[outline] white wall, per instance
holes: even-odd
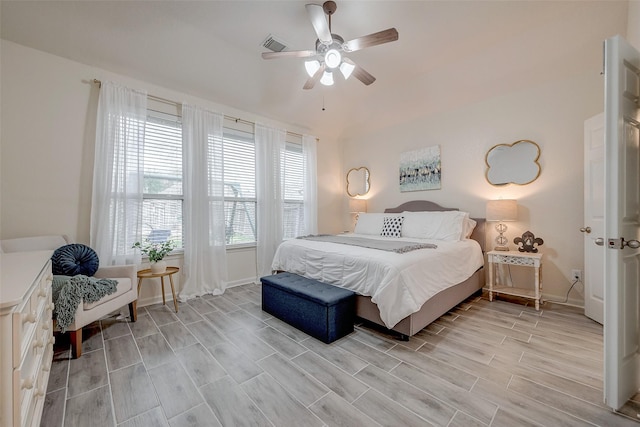
[[[626,39],[635,47],[640,50],[640,0],[629,0],[628,15],[627,35]]]
[[[580,73],[466,106],[452,111],[426,116],[345,142],[345,169],[364,165],[370,169],[372,188],[369,197],[369,212],[375,212],[413,199],[425,199],[470,212],[472,216],[484,217],[486,200],[500,198],[516,198],[519,204],[518,222],[508,224],[507,236],[513,249],[513,239],[528,230],[544,239],[543,290],[546,297],[563,300],[570,285],[569,276],[571,269],[583,269],[583,237],[578,230],[583,221],[583,121],[603,110],[603,81],[597,70],[588,69]],[[541,176],[530,185],[494,187],[485,180],[485,154],[493,145],[514,142],[523,139],[534,140],[541,148]],[[398,164],[400,153],[440,144],[442,164],[442,190],[399,193]],[[572,303],[582,304],[580,293],[572,292]],[[488,243],[492,248],[495,232],[490,226]]]
[[[309,133],[282,123],[275,123],[262,117],[156,86],[2,40],[0,48],[2,67],[1,81],[2,93],[1,105],[2,117],[0,162],[0,238],[8,238],[49,234],[67,234],[73,242],[89,243],[89,230],[95,131],[95,119],[99,89],[91,79],[111,80],[133,88],[143,89],[153,95],[181,102],[187,102],[247,120],[273,124],[295,132]],[[342,169],[341,150],[337,150],[337,143],[317,135],[322,139],[318,144],[318,194],[320,210],[319,227],[321,232],[336,232],[341,229],[342,185],[340,178]],[[255,279],[255,249],[229,250],[229,279],[232,285]],[[146,285],[141,294],[141,305],[160,297],[159,287]],[[181,266],[181,257],[170,257],[173,265]]]

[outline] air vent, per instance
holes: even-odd
[[[270,34],[264,41],[262,44],[264,47],[274,52],[280,52],[286,49],[287,48],[286,44],[282,41],[275,38],[276,37]]]

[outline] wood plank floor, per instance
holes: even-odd
[[[614,426],[637,425],[640,396],[635,397],[617,415],[602,404],[602,327],[583,316],[579,310],[546,303],[540,313],[525,305],[476,297],[469,299],[405,342],[365,324],[359,324],[354,333],[328,346],[261,311],[261,286],[247,285],[228,289],[224,296],[208,296],[180,304],[179,313],[161,304],[140,309],[136,324],[110,317],[85,328],[82,358],[70,361],[68,338],[58,336],[41,426],[155,426],[469,426]]]

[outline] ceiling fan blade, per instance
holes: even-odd
[[[352,75],[366,85],[371,84],[377,79],[361,67],[348,58],[344,58],[343,61],[349,63],[355,67],[353,71],[352,70]]]
[[[315,85],[320,79],[325,71],[326,65],[323,63],[313,76],[308,79],[303,87],[304,90],[312,89]]]
[[[329,44],[332,42],[332,38],[326,16],[322,6],[315,4],[308,4],[304,7],[306,7],[310,20],[319,39],[323,44]]]
[[[271,52],[262,52],[262,58],[265,59],[289,58],[303,58],[312,56],[316,54],[316,52],[311,50],[304,50],[300,51],[293,51]]]
[[[351,52],[378,45],[398,40],[398,32],[395,28],[388,29],[374,33],[348,41],[343,44],[343,49],[348,52]]]

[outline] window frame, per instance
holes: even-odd
[[[144,206],[145,202],[150,200],[169,201],[180,201],[181,222],[180,227],[181,234],[180,239],[182,245],[175,248],[171,254],[180,254],[184,252],[184,198],[184,152],[182,152],[180,161],[182,173],[180,179],[182,186],[181,194],[170,194],[148,193],[144,191],[144,183],[142,196],[143,202],[143,214],[142,218],[144,227],[145,218],[144,215]],[[155,110],[147,107],[146,127],[149,128],[149,123],[154,121],[149,119],[151,117],[156,120],[170,122],[171,125],[175,124],[180,133],[180,142],[182,150],[182,119],[181,115]],[[145,145],[143,153],[143,165],[146,158],[146,131],[145,133]],[[146,176],[143,171],[143,181]],[[141,238],[145,239],[150,236],[144,236]]]
[[[242,140],[251,143],[254,149],[254,163],[255,161],[255,130],[253,124],[235,120],[225,117],[223,128],[223,145],[234,134]],[[254,167],[254,197],[240,197],[234,198],[224,195],[224,203],[232,202],[249,203],[253,205],[253,240],[249,242],[225,243],[226,250],[250,248],[257,246],[257,215],[258,203],[255,184],[256,175]],[[180,201],[182,217],[181,223],[182,243],[184,245],[184,230],[185,226],[184,219],[185,198],[184,191],[184,150],[182,156],[182,175],[181,180],[183,185],[181,194],[159,194],[143,192],[143,204],[148,200],[171,201]],[[181,138],[183,130],[180,111],[170,112],[147,108],[147,125],[150,117],[157,120],[166,120],[178,127]],[[297,205],[299,209],[304,209],[304,195],[299,199],[286,198],[285,183],[285,173],[283,169],[281,178],[283,183],[282,193],[283,207],[283,236],[286,235],[284,220],[284,209],[286,205]],[[288,151],[290,150],[302,153],[302,142],[301,137],[287,133],[285,151],[282,158],[283,166]],[[175,248],[173,254],[179,254],[184,252],[184,246]],[[300,166],[300,173],[304,174],[304,164]],[[224,162],[225,174],[227,171],[227,162]],[[304,156],[300,159],[304,163]],[[287,239],[296,237],[291,235]]]
[[[253,240],[246,242],[227,243],[225,248],[230,249],[256,247],[257,243],[257,213],[258,205],[257,201],[255,167],[255,163],[256,159],[255,154],[255,131],[253,126],[231,120],[225,118],[223,129],[223,147],[234,135],[238,140],[251,144],[253,148],[253,158],[254,162],[253,175],[253,187],[254,197],[232,197],[224,196],[225,212],[225,225],[227,220],[226,215],[226,204],[230,202],[249,203],[253,204]],[[227,161],[224,160],[225,176],[228,170]],[[228,185],[226,178],[224,185]]]

